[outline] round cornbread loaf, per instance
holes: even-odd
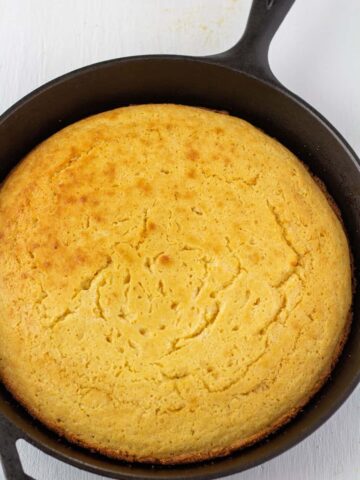
[[[65,128],[34,149],[6,179],[0,191],[0,377],[15,397],[38,419],[70,440],[120,459],[165,463],[189,462],[223,455],[262,438],[292,417],[322,385],[330,372],[346,336],[352,295],[350,254],[345,232],[326,195],[299,160],[281,144],[241,119],[199,108],[161,104],[126,107],[93,116]]]

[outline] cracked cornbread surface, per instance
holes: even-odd
[[[33,150],[7,178],[0,190],[0,376],[9,389],[32,414],[71,440],[118,458],[168,463],[199,460],[227,453],[266,435],[293,416],[326,379],[345,339],[351,301],[351,266],[347,240],[341,224],[321,189],[296,157],[283,146],[243,120],[203,109],[174,105],[147,105],[122,108],[88,118],[60,131]]]

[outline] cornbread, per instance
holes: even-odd
[[[10,391],[35,417],[71,441],[121,459],[163,463],[189,462],[224,455],[264,437],[296,414],[325,381],[339,353],[346,334],[352,295],[350,254],[345,232],[327,197],[300,161],[282,145],[241,119],[199,108],[161,104],[126,107],[92,116],[62,130],[35,148],[10,174],[0,189],[0,377]]]

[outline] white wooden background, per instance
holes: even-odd
[[[121,56],[150,53],[175,53],[196,55],[211,54],[229,48],[243,32],[251,0],[0,0],[0,113],[28,92],[60,74],[91,63]],[[360,0],[297,0],[272,43],[270,54],[270,62],[274,72],[285,85],[312,104],[335,125],[360,156]],[[346,403],[325,425],[295,448],[275,459],[250,471],[236,475],[237,480],[360,480],[360,387]],[[24,442],[19,442],[19,449],[25,470],[37,480],[93,480],[101,478],[81,471],[50,458]]]

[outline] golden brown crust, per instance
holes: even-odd
[[[185,455],[175,456],[164,459],[159,459],[155,457],[141,457],[127,454],[126,452],[119,452],[108,449],[100,448],[96,445],[84,442],[78,439],[74,436],[63,430],[59,429],[57,425],[49,423],[45,417],[43,418],[31,410],[16,392],[16,390],[4,377],[2,380],[7,389],[10,391],[15,398],[35,419],[39,419],[44,425],[69,441],[79,446],[100,454],[122,461],[152,464],[171,465],[201,462],[227,456],[235,452],[253,445],[276,433],[280,429],[296,417],[299,413],[312,399],[327,382],[342,352],[350,331],[352,319],[352,313],[350,311],[343,336],[339,342],[330,366],[314,387],[309,396],[296,408],[279,419],[267,429],[258,433],[245,441],[238,442],[228,447],[207,452],[195,455]]]
[[[260,440],[290,420],[326,381],[345,341],[350,322],[351,278],[347,241],[331,200],[318,189],[302,165],[283,147],[244,121],[194,108],[150,105],[116,110],[75,124],[41,145],[13,172],[0,192],[0,234],[15,247],[1,251],[0,310],[10,323],[0,322],[0,374],[9,390],[35,417],[71,441],[121,460],[167,464],[195,462],[225,455]],[[49,177],[58,196],[48,187]],[[155,208],[158,197],[162,198],[161,208]],[[177,174],[171,178],[175,158]],[[329,297],[336,284],[336,298]],[[148,314],[143,309],[150,298]],[[192,288],[191,277],[198,281]]]
[[[20,397],[16,395],[16,389],[11,388],[10,384],[3,380],[6,387],[13,395],[16,399],[35,419],[39,419],[44,425],[69,441],[79,446],[100,454],[122,461],[152,464],[171,465],[201,462],[227,456],[233,453],[263,440],[269,436],[276,433],[277,430],[283,427],[298,415],[302,408],[307,405],[312,398],[322,387],[328,379],[341,353],[350,329],[351,321],[349,320],[346,334],[343,338],[343,341],[339,343],[339,351],[328,371],[314,388],[314,390],[304,402],[295,409],[285,415],[267,429],[244,441],[239,442],[225,448],[194,455],[179,455],[163,459],[159,459],[155,457],[141,457],[129,454],[99,447],[90,443],[83,442],[67,432],[59,429],[57,425],[49,423],[46,418],[41,418],[40,415],[32,411]]]

